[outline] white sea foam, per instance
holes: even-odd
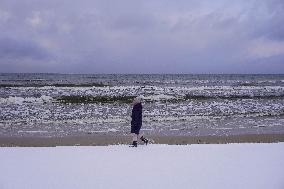
[[[10,89],[7,95],[12,96],[30,95],[37,94],[41,94],[47,96],[73,95],[81,95],[104,96],[133,96],[142,95],[146,96],[153,95],[164,95],[164,97],[161,96],[161,98],[167,98],[166,96],[182,96],[187,94],[204,95],[211,96],[218,95],[222,96],[239,95],[249,95],[253,96],[258,95],[284,94],[284,86],[154,86],[150,85],[142,86],[130,85],[132,86],[94,87],[55,87],[49,86],[37,88],[38,87],[22,87]],[[155,97],[159,99],[159,96]]]
[[[34,97],[23,97],[11,96],[7,98],[0,98],[0,104],[20,104],[18,105],[25,103],[43,103],[52,102],[53,100],[53,98],[52,97],[43,95],[44,96],[38,97],[40,98]]]
[[[145,100],[156,101],[166,100],[175,99],[176,97],[174,96],[162,94],[158,94],[160,95],[155,95],[143,96],[144,101]]]
[[[36,130],[30,131],[26,130],[28,131],[20,130],[19,129],[18,133],[48,133],[48,131],[40,130]]]

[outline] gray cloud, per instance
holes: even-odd
[[[0,38],[0,58],[3,59],[20,59],[24,58],[39,59],[48,59],[50,55],[49,54],[45,49],[41,48],[39,45],[32,41],[20,40],[21,41],[17,40],[8,38]]]
[[[112,73],[237,73],[249,72],[266,73],[267,69],[262,70],[254,62],[260,62],[267,67],[272,66],[268,73],[278,72],[283,67],[284,41],[284,3],[280,0],[267,0],[263,1],[251,0],[229,1],[225,0],[211,1],[186,0],[176,1],[164,0],[150,1],[140,0],[136,1],[128,0],[119,1],[107,0],[60,1],[52,0],[48,1],[30,0],[23,1],[9,0],[1,0],[0,5],[0,63],[2,72],[9,71],[19,71],[19,62],[23,65],[28,64],[30,73],[45,70],[49,72]],[[9,58],[9,68],[4,62]],[[269,63],[276,58],[277,64]]]

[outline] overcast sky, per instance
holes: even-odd
[[[20,0],[0,0],[0,72],[35,72],[70,73],[284,73],[284,0],[157,0]]]

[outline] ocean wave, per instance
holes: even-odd
[[[217,99],[232,100],[253,99],[280,99],[284,98],[284,94],[266,95],[214,95],[208,96],[210,95],[193,95],[177,96],[173,95],[157,94],[159,95],[155,95],[141,96],[145,103],[146,102],[168,102],[172,103],[185,101],[190,100],[212,100]],[[136,96],[92,96],[76,95],[73,95],[69,96],[64,96],[54,97],[56,101],[64,103],[112,103],[116,102],[125,103],[131,103]]]
[[[150,97],[150,101],[160,101],[164,100],[173,101],[177,101],[191,99],[207,99],[214,98],[241,99],[242,97],[246,99],[251,98],[281,98],[284,94],[284,87],[279,86],[253,87],[244,86],[240,87],[224,86],[206,86],[184,87],[180,87],[176,86],[174,87],[166,86],[168,87],[152,86],[142,86],[132,85],[130,86],[124,86],[86,87],[88,86],[80,87],[76,86],[72,87],[44,86],[46,87],[32,87],[0,88],[0,97],[15,96],[19,96],[23,97],[34,96],[38,97],[38,94],[42,95],[51,96],[58,96],[62,95],[69,96],[130,96],[141,95],[145,96],[145,100]]]
[[[248,113],[250,112],[245,113],[223,114],[202,114],[180,115],[143,115],[143,123],[147,125],[151,125],[151,124],[155,125],[158,123],[164,123],[177,122],[182,123],[195,121],[202,120],[209,120],[213,121],[225,119],[252,118],[271,118],[275,117],[284,116],[284,111],[277,112],[262,112]],[[77,117],[66,119],[37,119],[17,118],[9,120],[1,120],[0,124],[7,125],[17,125],[17,123],[22,124],[33,125],[41,123],[46,124],[53,124],[58,125],[62,124],[66,125],[75,124],[83,125],[98,124],[130,124],[130,117],[123,115],[119,115],[117,116],[102,117],[82,118]]]
[[[240,99],[279,99],[284,98],[284,94],[277,94],[259,95],[196,95],[188,94],[182,99],[189,100],[202,100],[219,99],[235,100]]]
[[[270,112],[248,112],[244,113],[238,112],[232,113],[230,114],[222,112],[204,113],[202,114],[198,113],[194,113],[190,115],[174,115],[176,116],[168,115],[167,116],[161,115],[154,115],[148,116],[150,115],[145,116],[143,120],[145,122],[151,122],[155,121],[160,122],[188,121],[196,120],[201,119],[207,119],[211,120],[215,119],[234,118],[248,118],[267,117],[273,117],[284,116],[284,110],[280,111]]]
[[[54,96],[50,96],[38,94],[31,96],[5,96],[0,99],[0,104],[12,104],[35,103],[45,103],[49,102],[60,103],[79,103],[83,104],[94,103],[131,103],[136,96],[132,95],[112,96],[105,95],[101,96],[99,95],[95,96],[89,95],[70,95]],[[157,102],[166,103],[179,103],[192,100],[196,101],[221,100],[244,100],[248,99],[257,100],[267,100],[280,99],[284,99],[284,94],[255,95],[197,95],[191,94],[183,95],[177,96],[179,95],[172,95],[159,94],[155,95],[144,95],[146,96],[140,95],[145,103]]]
[[[167,101],[176,99],[180,99],[178,97],[170,95],[160,94],[158,95],[152,95],[146,96],[142,96],[142,100],[143,98],[146,102],[149,101]]]
[[[0,98],[0,104],[15,104],[32,103],[43,103],[52,102],[54,99],[53,98],[49,96],[44,96],[44,95],[40,97],[20,97],[12,96],[5,98]]]
[[[116,102],[131,103],[135,97],[136,96],[61,96],[59,97],[55,97],[56,100],[63,103],[111,103]]]
[[[37,87],[35,88],[44,87],[103,87],[110,86],[102,83],[83,83],[79,84],[67,83],[62,83],[44,84],[31,83],[27,83],[25,84],[0,84],[0,88],[9,88],[26,87]]]

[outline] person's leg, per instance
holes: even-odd
[[[131,147],[137,147],[138,141],[138,135],[136,133],[132,133],[133,137],[132,143]]]
[[[147,145],[149,141],[149,140],[142,135],[140,133],[139,137],[144,143],[145,144]]]
[[[133,135],[133,141],[138,141],[138,135],[134,133],[132,133]]]

